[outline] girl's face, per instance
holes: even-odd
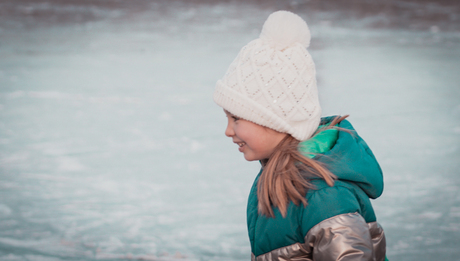
[[[228,119],[228,124],[225,133],[226,136],[232,138],[233,142],[239,146],[239,151],[243,153],[246,160],[249,161],[268,159],[277,145],[287,134],[278,132],[269,128],[239,118],[225,110],[224,111]]]

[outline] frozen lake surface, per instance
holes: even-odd
[[[310,50],[317,66],[318,84],[324,115],[350,114],[350,120],[375,153],[384,171],[386,186],[383,196],[373,202],[379,220],[387,234],[389,260],[459,260],[460,237],[460,6],[443,3],[416,4],[410,1],[393,1],[389,4],[356,1],[346,7],[335,1],[237,1],[227,2],[185,1],[94,1],[82,4],[77,1],[0,1],[0,260],[250,260],[250,249],[246,231],[246,199],[259,167],[258,163],[245,161],[235,146],[224,134],[226,120],[223,111],[212,102],[215,81],[221,77],[242,46],[257,37],[267,16],[276,9],[294,10],[309,23],[313,38]]]

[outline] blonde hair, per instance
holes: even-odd
[[[290,201],[297,205],[301,203],[306,207],[307,203],[305,196],[308,190],[315,187],[306,179],[300,174],[305,171],[309,175],[316,176],[324,179],[329,186],[333,186],[336,176],[329,171],[322,163],[304,156],[298,149],[300,141],[288,134],[275,148],[269,159],[262,161],[263,166],[263,170],[257,185],[258,207],[259,213],[270,217],[274,217],[273,207],[277,207],[284,218],[286,215],[288,206]],[[340,116],[335,117],[331,123],[327,126],[318,130],[315,134],[326,129],[335,128],[334,125],[340,122],[349,115],[340,117]]]

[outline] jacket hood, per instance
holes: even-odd
[[[325,164],[330,171],[337,176],[338,180],[354,183],[360,187],[370,198],[374,199],[380,196],[383,191],[383,176],[382,171],[374,155],[366,143],[357,133],[349,121],[344,120],[339,123],[338,127],[350,131],[338,131],[336,137],[335,144],[331,145],[329,150],[321,154],[317,154],[314,159]],[[321,125],[331,122],[335,116],[322,118]]]

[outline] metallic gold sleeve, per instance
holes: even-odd
[[[304,244],[298,243],[277,249],[262,255],[255,257],[253,254],[250,260],[255,261],[287,260],[298,261],[385,261],[386,245],[384,231],[377,222],[366,223],[362,216],[357,213],[348,213],[332,217],[321,222],[312,228],[306,235]]]
[[[363,218],[358,213],[349,213],[336,216],[323,221],[311,229],[307,234],[305,238],[305,243],[312,254],[314,260],[329,261],[340,260],[369,261],[373,261],[373,246],[368,226]]]

